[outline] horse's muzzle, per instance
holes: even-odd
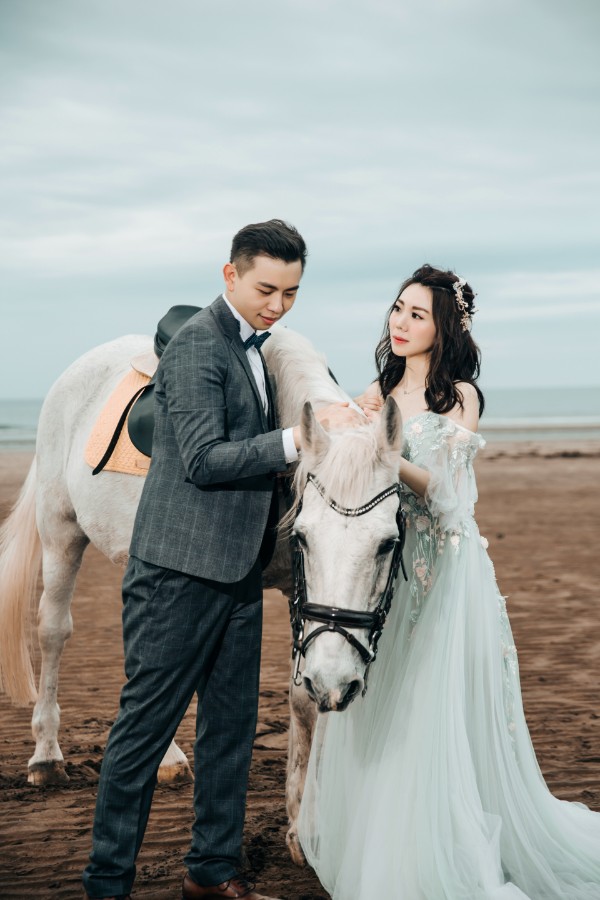
[[[310,677],[304,675],[303,680],[304,686],[309,696],[317,705],[320,713],[335,711],[341,712],[345,710],[355,697],[362,691],[363,685],[363,680],[358,678],[351,680],[353,681],[343,683],[337,687],[332,689],[328,688],[319,690]]]

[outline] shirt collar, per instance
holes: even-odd
[[[240,336],[243,342],[247,340],[251,335],[255,334],[255,329],[246,321],[223,293],[222,297],[229,309],[240,325]]]

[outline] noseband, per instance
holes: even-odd
[[[366,691],[368,669],[377,656],[377,645],[390,609],[399,568],[401,567],[405,580],[408,580],[402,557],[406,531],[405,514],[402,508],[402,489],[400,483],[393,484],[360,507],[352,508],[342,507],[333,500],[328,500],[323,486],[313,474],[309,472],[306,484],[312,483],[330,508],[344,517],[357,517],[369,512],[382,501],[393,495],[398,495],[398,508],[396,514],[398,536],[394,542],[387,582],[376,608],[371,613],[307,602],[304,553],[297,536],[293,534],[291,539],[293,560],[294,592],[290,600],[290,616],[293,639],[292,658],[295,662],[294,683],[300,685],[299,674],[301,656],[305,656],[307,648],[321,633],[338,632],[357,650],[366,667],[363,695]],[[368,647],[346,629],[368,629]],[[304,638],[304,627],[307,620],[324,623]],[[296,518],[300,514],[302,507],[302,496],[297,507]]]

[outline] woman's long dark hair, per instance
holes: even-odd
[[[404,290],[412,284],[420,284],[431,289],[433,297],[432,312],[436,333],[430,356],[430,367],[425,386],[425,398],[428,409],[439,414],[447,413],[458,404],[462,409],[464,399],[456,384],[460,382],[469,383],[475,388],[479,401],[479,414],[483,413],[485,403],[483,395],[476,382],[480,372],[480,351],[468,330],[464,330],[461,321],[463,314],[457,306],[454,284],[459,278],[454,272],[441,270],[426,264],[417,269],[402,285],[397,297],[387,315],[385,327],[375,353],[379,384],[383,398],[386,398],[403,377],[406,367],[406,358],[393,354],[389,326],[389,316]],[[461,289],[471,317],[474,310],[474,292],[468,283]]]

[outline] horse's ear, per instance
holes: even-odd
[[[301,420],[301,443],[303,452],[312,455],[317,463],[321,461],[328,449],[330,442],[329,436],[317,420],[310,402],[306,402],[303,408]]]
[[[403,441],[402,426],[402,418],[399,407],[392,397],[388,396],[385,402],[379,422],[378,445],[379,453],[401,450]]]

